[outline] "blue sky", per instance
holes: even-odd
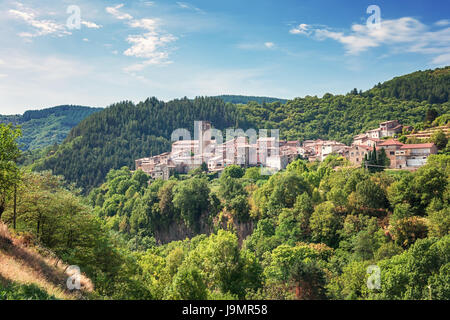
[[[231,94],[258,95],[291,98],[308,95],[343,94],[355,87],[364,90],[395,76],[415,71],[450,65],[450,1],[374,1],[312,0],[302,1],[226,0],[171,1],[117,0],[20,1],[1,0],[0,5],[0,114],[11,114],[63,104],[75,104],[104,107],[117,101],[130,100],[138,102],[152,95],[164,100],[188,96]],[[372,15],[366,11],[371,4],[380,8],[381,23],[377,29],[367,25],[367,19]],[[67,13],[69,5],[80,9],[80,28],[73,29],[67,23],[73,12]]]

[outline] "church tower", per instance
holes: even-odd
[[[203,158],[203,153],[205,152],[206,148],[211,142],[211,123],[208,121],[194,121],[194,139],[199,141],[199,154],[201,157],[202,160]]]

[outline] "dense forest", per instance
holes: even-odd
[[[270,97],[248,96],[236,95],[221,95],[216,97],[222,100],[227,103],[228,102],[235,104],[247,104],[252,101],[258,103],[258,104],[267,103],[279,102],[283,104],[287,102],[288,101],[287,99],[283,99]]]
[[[418,71],[405,76],[397,77],[389,81],[377,85],[372,89],[366,92],[366,95],[370,96],[374,95],[384,97],[391,97],[404,100],[425,101],[432,103],[441,103],[448,102],[450,87],[450,68],[448,65],[447,67],[434,69],[435,70]]]
[[[142,171],[132,172],[126,167],[109,172],[104,183],[84,198],[75,187],[49,172],[37,173],[19,169],[12,164],[19,152],[15,142],[20,132],[0,124],[2,138],[0,148],[3,209],[0,213],[0,219],[31,245],[38,244],[52,251],[67,264],[76,264],[92,280],[95,290],[86,297],[93,299],[392,299],[449,299],[450,236],[449,203],[450,154],[431,155],[427,164],[415,172],[399,171],[368,172],[361,168],[349,167],[346,160],[338,156],[329,156],[321,163],[296,160],[283,171],[269,177],[261,174],[259,167],[244,169],[237,166],[228,166],[220,177],[196,169],[185,175],[174,176],[167,181],[159,180],[151,181]],[[17,283],[6,287],[0,281],[0,294],[20,298],[47,298],[44,292],[37,290],[16,292]],[[160,241],[160,233],[174,228],[191,230],[193,236],[169,242]],[[370,280],[379,269],[379,284]],[[13,200],[13,185],[17,186],[16,207]],[[245,235],[240,231],[246,225],[251,232]],[[201,232],[204,224],[210,227],[207,232]]]
[[[0,115],[0,123],[12,123],[21,126],[22,132],[22,136],[19,141],[21,149],[30,153],[34,150],[41,149],[54,144],[59,144],[63,142],[72,128],[76,126],[79,122],[94,113],[101,110],[101,108],[96,108],[68,105],[39,110],[31,110],[27,111],[22,115]]]

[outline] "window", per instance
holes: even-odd
[[[394,155],[396,153],[394,151],[390,151],[390,155]]]

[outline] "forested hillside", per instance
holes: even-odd
[[[12,123],[15,125],[20,125],[22,129],[22,136],[19,142],[22,150],[33,150],[43,148],[50,145],[59,144],[66,138],[70,130],[78,124],[82,120],[92,114],[102,109],[94,108],[78,106],[67,105],[39,110],[33,110],[27,111],[22,115],[7,115],[9,116],[0,115],[0,123]]]
[[[374,95],[384,97],[389,97],[398,98],[404,100],[427,101],[430,103],[442,103],[448,101],[450,89],[450,66],[445,67],[432,70],[420,71],[415,72],[408,75],[397,77],[389,81],[377,85],[372,89],[365,93],[370,96]]]
[[[203,98],[175,100],[167,103],[151,98],[136,105],[127,101],[115,104],[106,109],[87,118],[71,131],[68,137],[55,153],[51,155],[35,166],[35,170],[46,170],[51,169],[55,174],[62,175],[70,182],[76,182],[79,186],[89,189],[102,183],[110,169],[117,169],[123,166],[133,167],[135,159],[146,156],[155,155],[170,150],[171,142],[170,143],[171,133],[178,128],[186,128],[193,132],[194,120],[202,119],[211,121],[216,128],[222,129],[235,126],[244,127],[249,126],[243,119],[234,105],[228,104],[217,98]]]
[[[368,97],[358,94],[337,95],[325,94],[322,98],[312,97],[298,98],[289,101],[284,105],[277,103],[259,105],[255,103],[239,106],[239,110],[243,112],[245,119],[260,128],[280,128],[280,136],[285,139],[293,140],[318,139],[316,138],[337,140],[349,144],[352,140],[353,136],[369,129],[377,128],[382,121],[397,119],[404,125],[413,125],[424,120],[428,109],[435,109],[439,115],[450,112],[450,103],[438,104],[431,104],[427,102],[406,101],[393,98]]]
[[[221,95],[216,97],[221,99],[225,102],[229,102],[235,104],[247,104],[252,101],[256,102],[260,104],[265,103],[270,103],[278,101],[283,104],[287,102],[289,100],[285,99],[284,99],[269,97],[248,96],[236,95]]]
[[[203,97],[192,100],[187,99],[175,100],[166,103],[153,98],[149,99],[136,105],[131,102],[120,102],[87,118],[71,131],[66,141],[56,150],[51,150],[50,154],[35,165],[35,170],[52,170],[56,174],[63,175],[68,180],[87,190],[102,183],[110,169],[118,169],[123,166],[134,167],[134,159],[154,155],[171,150],[170,136],[173,130],[179,128],[186,128],[193,132],[193,120],[210,120],[215,128],[223,129],[229,127],[264,129],[280,129],[280,138],[289,140],[322,139],[333,139],[349,144],[353,136],[372,128],[377,128],[380,121],[399,119],[403,125],[412,125],[424,121],[427,113],[431,108],[439,115],[450,113],[450,103],[432,104],[426,101],[410,101],[376,96],[372,97],[357,93],[338,95],[325,94],[322,98],[312,97],[299,98],[289,101],[285,105],[278,102],[259,104],[253,101],[245,105],[236,105],[224,102],[220,99]]]

